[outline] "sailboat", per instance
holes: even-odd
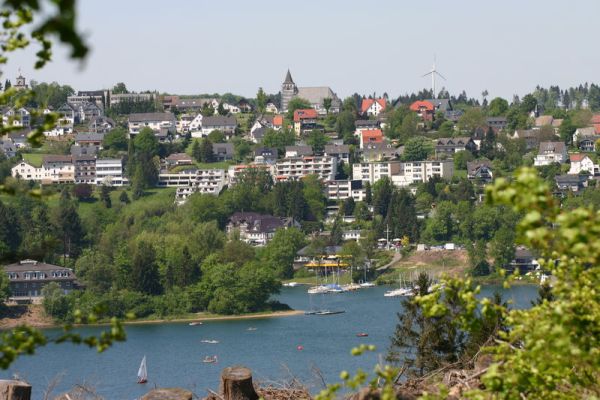
[[[138,384],[142,384],[147,383],[147,371],[146,360],[146,356],[144,356],[141,362],[138,372]]]

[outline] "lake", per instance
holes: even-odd
[[[223,368],[232,365],[243,365],[252,369],[255,380],[266,382],[287,380],[292,375],[299,378],[313,390],[319,390],[322,386],[317,369],[328,383],[338,381],[339,372],[344,369],[352,372],[359,368],[370,371],[386,351],[397,320],[396,313],[401,310],[400,298],[386,298],[382,295],[390,287],[382,286],[341,294],[317,295],[311,303],[305,287],[283,288],[277,299],[295,309],[309,309],[311,305],[333,309],[344,309],[346,313],[327,316],[298,316],[230,321],[211,321],[199,326],[190,326],[186,323],[171,323],[160,325],[131,325],[126,327],[128,338],[126,342],[117,344],[104,353],[98,354],[93,350],[68,344],[52,345],[42,349],[34,356],[24,356],[12,365],[9,371],[2,371],[3,378],[9,378],[16,373],[33,385],[34,399],[43,398],[43,392],[54,378],[61,377],[53,395],[69,390],[73,385],[84,383],[95,387],[98,393],[108,399],[136,399],[154,387],[184,387],[204,397],[207,388],[218,389],[220,373]],[[524,285],[501,291],[506,299],[512,299],[515,307],[526,308],[537,295],[537,287]],[[350,356],[350,349],[362,343],[377,345],[377,351],[358,357]],[[140,385],[136,383],[138,367],[144,354],[147,358],[148,384]],[[207,355],[218,355],[218,364],[206,364],[201,361]],[[482,295],[490,295],[497,287],[489,286],[482,289]],[[205,344],[200,340],[218,340],[220,344]],[[99,328],[84,328],[83,333],[97,332]],[[361,339],[355,335],[360,332],[367,332],[369,336]]]

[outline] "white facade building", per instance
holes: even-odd
[[[366,196],[366,191],[363,186],[363,182],[359,180],[333,180],[325,182],[325,193],[328,200],[333,201],[342,201],[351,198],[355,201],[364,201]]]
[[[362,163],[353,163],[353,180],[358,180],[372,184],[384,177],[387,177],[391,179],[392,175],[400,174],[401,168],[400,162],[394,161],[396,162],[384,162]]]
[[[177,187],[176,196],[175,200],[177,204],[183,204],[189,196],[196,193],[209,194],[217,196],[226,184],[226,172],[222,169],[207,169],[203,170],[196,170],[190,185],[185,187]]]
[[[123,174],[123,164],[121,159],[98,159],[96,162],[96,185],[117,186],[122,186],[128,183]]]
[[[11,176],[14,178],[19,178],[25,180],[41,181],[43,177],[43,173],[42,169],[34,166],[30,164],[25,161],[21,161],[21,162],[14,166],[11,170]]]
[[[433,177],[439,177],[445,180],[449,180],[452,178],[454,171],[454,165],[453,160],[446,160],[442,161],[418,161],[401,163],[401,170],[400,174],[394,175],[391,178],[394,185],[401,187],[408,186],[415,183],[426,182]]]
[[[337,166],[338,162],[336,157],[320,156],[306,156],[302,157],[295,157],[285,158],[279,161],[275,165],[275,180],[294,180],[302,178],[309,175],[316,175],[321,179],[325,181],[334,180],[337,173]]]

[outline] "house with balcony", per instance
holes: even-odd
[[[156,112],[152,113],[138,113],[130,114],[128,120],[128,129],[130,138],[134,137],[144,128],[150,128],[158,138],[164,140],[165,137],[175,134],[176,130],[176,124],[177,122],[175,116],[169,112]]]
[[[352,177],[354,181],[358,180],[364,182],[369,182],[371,185],[384,177],[391,179],[393,175],[398,175],[401,171],[402,167],[400,161],[389,161],[385,162],[365,162],[352,164]]]
[[[122,159],[96,159],[96,185],[100,185],[120,187],[128,184],[128,180],[124,175]]]
[[[477,146],[473,140],[469,137],[455,137],[451,138],[441,138],[436,140],[435,145],[435,153],[437,157],[443,154],[453,157],[454,153],[461,151],[467,151],[474,152],[477,150]]]
[[[377,116],[387,108],[387,102],[385,98],[363,98],[361,103],[361,107],[360,111],[362,115]]]
[[[325,193],[328,201],[343,201],[351,197],[355,201],[365,201],[366,193],[362,180],[333,180],[325,182]]]
[[[63,184],[74,183],[75,179],[75,170],[72,155],[47,155],[43,157],[42,168],[42,184]]]
[[[305,156],[301,157],[287,157],[276,162],[275,167],[275,180],[281,181],[284,180],[295,180],[303,178],[309,175],[315,175],[325,181],[330,180],[334,180],[336,175],[338,162],[336,157],[322,156]]]
[[[234,143],[213,143],[212,146],[214,160],[219,161],[228,161],[233,159],[235,154],[234,149]]]
[[[572,136],[573,142],[581,151],[586,152],[595,152],[595,145],[598,140],[600,140],[600,134],[595,131],[597,130],[593,127],[586,127],[584,128],[578,128]]]
[[[327,156],[335,157],[338,159],[338,163],[343,162],[347,165],[350,161],[350,148],[348,145],[340,144],[330,144],[324,146],[324,155]]]
[[[217,130],[221,131],[224,135],[228,138],[234,135],[237,127],[237,121],[235,117],[231,116],[224,116],[216,115],[202,118],[201,128],[200,135],[202,137],[208,136],[212,131]],[[200,137],[193,132],[191,137]]]
[[[85,184],[96,185],[96,157],[93,155],[80,155],[78,156],[73,156],[74,174],[74,180],[76,184]]]
[[[264,246],[274,237],[275,233],[278,229],[286,229],[292,227],[299,227],[299,224],[291,218],[281,218],[270,215],[266,215],[252,212],[236,212],[230,218],[226,228],[227,235],[231,235],[235,232],[239,233],[240,240],[255,246]]]
[[[432,177],[437,177],[447,181],[451,180],[454,174],[454,164],[453,160],[428,160],[426,161],[416,161],[400,163],[401,168],[400,173],[391,176],[391,180],[394,185],[400,187],[404,187],[412,185],[416,183],[423,183],[428,182]]]
[[[534,166],[546,166],[555,163],[561,164],[567,162],[567,150],[566,146],[564,142],[541,142],[539,146],[539,150],[537,155],[534,160]]]
[[[493,181],[492,163],[488,160],[476,160],[478,161],[467,162],[467,176],[469,180],[477,181],[483,183],[487,183]]]
[[[297,135],[299,135],[305,131],[312,130],[317,128],[317,124],[318,112],[314,109],[299,109],[294,111],[293,119],[294,125],[294,129]]]
[[[221,169],[197,169],[184,172],[187,178],[191,179],[189,186],[179,186],[176,191],[175,200],[176,204],[184,204],[187,199],[192,195],[197,193],[218,196],[225,185],[227,176],[225,170]],[[171,186],[175,186],[173,183]]]

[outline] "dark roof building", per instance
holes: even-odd
[[[67,293],[74,289],[78,288],[76,277],[71,269],[33,260],[22,260],[20,262],[4,266],[4,271],[7,275],[9,280],[9,286],[13,297],[40,297],[44,286],[50,282],[54,282],[58,283],[63,291]]]
[[[234,147],[233,143],[214,143],[212,146],[214,158],[218,161],[225,161],[232,160],[234,156]]]

